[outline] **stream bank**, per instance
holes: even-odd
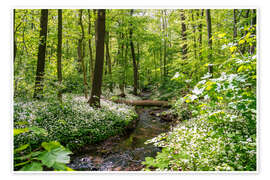
[[[144,166],[140,163],[144,161],[145,157],[152,157],[156,156],[157,152],[161,152],[161,148],[155,146],[151,144],[144,144],[144,142],[155,137],[160,134],[169,131],[171,126],[171,123],[163,120],[159,114],[169,109],[162,107],[137,107],[136,110],[138,117],[136,124],[132,124],[133,128],[129,128],[125,136],[118,136],[112,137],[100,143],[95,145],[91,145],[84,147],[82,151],[74,154],[71,158],[71,163],[67,165],[73,169],[79,171],[137,171],[141,170]],[[148,99],[151,95],[151,91],[144,91],[141,95],[141,99]]]
[[[144,167],[140,162],[144,161],[145,157],[154,157],[157,153],[161,151],[161,148],[156,147],[151,144],[144,144],[145,141],[154,137],[161,133],[166,132],[170,129],[170,123],[164,121],[160,119],[160,117],[152,115],[153,108],[139,108],[136,110],[140,118],[139,119],[135,128],[135,129],[125,136],[123,137],[117,136],[107,139],[107,140],[96,145],[90,145],[84,148],[84,150],[76,154],[71,157],[71,163],[67,165],[74,170],[83,171],[136,171],[140,170]],[[166,110],[168,110],[163,108],[158,110],[161,112]]]

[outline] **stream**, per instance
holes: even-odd
[[[140,162],[144,161],[145,157],[152,157],[156,156],[157,152],[161,152],[161,148],[156,147],[151,144],[144,144],[145,141],[154,137],[161,133],[166,132],[170,129],[170,123],[164,121],[158,116],[153,115],[168,109],[163,108],[158,108],[154,107],[148,108],[141,108],[136,109],[139,117],[138,121],[134,130],[133,130],[127,135],[122,137],[118,136],[113,137],[108,139],[107,140],[96,145],[90,145],[84,148],[84,150],[76,154],[71,157],[71,162],[67,165],[71,168],[78,171],[136,171],[140,170],[144,167]]]

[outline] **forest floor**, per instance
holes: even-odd
[[[162,133],[166,132],[170,130],[171,123],[162,119],[161,113],[169,109],[162,107],[137,107],[136,111],[138,115],[138,120],[135,128],[124,136],[115,136],[95,145],[84,146],[83,150],[73,155],[71,159],[71,162],[68,166],[75,170],[88,171],[136,171],[141,170],[144,166],[140,163],[145,160],[145,157],[152,157],[156,156],[157,152],[161,152],[161,148],[156,147],[151,144],[145,144],[144,142]],[[142,92],[141,95],[141,99],[147,99],[151,96],[151,92]]]

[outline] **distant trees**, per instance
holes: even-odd
[[[62,61],[61,63],[62,55],[62,9],[58,9],[58,36],[57,53],[57,75],[59,84],[58,97],[61,102],[62,100],[62,90],[61,86],[62,82]]]
[[[85,98],[88,98],[88,88],[87,88],[88,86],[86,74],[86,69],[84,61],[85,51],[84,36],[85,38],[84,32],[84,28],[82,20],[83,11],[81,8],[79,11],[79,19],[78,23],[81,29],[81,36],[78,41],[78,60],[80,63],[79,67],[82,67],[78,69],[82,69],[83,75],[84,88],[84,92]]]
[[[133,33],[133,28],[132,30],[133,26],[131,21],[130,26],[130,33],[129,31],[130,37],[129,36],[130,40],[130,45],[132,58],[133,64],[133,79],[134,77],[133,93],[135,95],[137,95],[138,78],[138,70],[137,66],[135,53],[133,41],[132,37]],[[131,9],[130,11],[130,15],[132,18],[133,13],[133,9]]]
[[[104,48],[105,28],[105,9],[102,9],[98,10],[98,16],[96,24],[97,25],[96,30],[96,40],[97,38],[96,47],[96,58],[92,85],[91,94],[90,98],[88,102],[90,106],[95,107],[100,107],[101,85],[102,86],[103,67],[104,61]]]
[[[206,18],[207,24],[208,40],[208,59],[211,64],[213,62],[212,57],[212,29],[211,16],[210,9],[206,9]]]
[[[172,84],[172,90],[176,81],[170,79],[179,73],[177,82],[182,82],[181,88],[184,84],[183,79],[190,79],[193,84],[205,74],[207,68],[200,68],[208,63],[217,65],[238,53],[243,54],[256,54],[256,9],[188,9],[157,9],[153,10],[137,9],[116,9],[106,10],[106,28],[103,37],[103,51],[100,44],[101,24],[97,21],[102,19],[100,10],[89,10],[55,9],[49,10],[29,9],[15,9],[14,13],[13,38],[14,60],[14,91],[17,96],[26,94],[30,97],[41,98],[43,94],[61,97],[63,92],[74,92],[83,94],[90,101],[91,94],[97,95],[101,92],[97,88],[103,80],[104,89],[122,96],[132,88],[132,93],[138,95],[140,90],[150,85],[166,88],[168,83]],[[99,75],[101,71],[103,78]]]
[[[48,9],[43,9],[41,10],[40,25],[40,35],[38,53],[38,58],[36,72],[36,76],[34,93],[33,97],[38,99],[44,96],[42,95],[43,89],[43,83],[45,66],[45,62],[46,46],[47,35],[48,17]]]
[[[181,10],[181,15],[180,13],[181,19],[181,28],[182,26],[181,34],[183,43],[182,50],[182,57],[183,59],[187,59],[187,49],[188,51],[187,47],[188,43],[187,45],[187,36],[186,32],[187,30],[185,20],[186,18],[185,17],[184,10]]]

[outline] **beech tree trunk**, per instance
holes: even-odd
[[[203,58],[202,57],[202,23],[201,20],[198,26],[199,36],[198,40],[199,42],[199,58],[201,62]],[[203,17],[204,11],[202,8],[201,12],[201,16],[199,13],[199,9],[197,12],[197,15],[199,19],[202,19]]]
[[[233,23],[234,21],[233,28],[233,39],[236,40],[237,36],[237,18],[236,20],[237,9],[234,9],[233,12]]]
[[[252,12],[253,16],[251,22],[251,26],[255,28],[255,29],[255,31],[251,34],[254,35],[256,36],[256,27],[255,27],[256,25],[256,9],[253,9]],[[257,42],[253,43],[250,47],[250,54],[254,54],[255,53],[256,43]]]
[[[62,90],[61,86],[62,82],[62,69],[61,65],[62,49],[62,10],[60,9],[58,9],[58,37],[57,54],[57,73],[59,85],[58,94],[59,101],[62,102]]]
[[[138,71],[136,61],[134,46],[132,38],[133,32],[132,26],[133,26],[131,22],[130,25],[130,45],[132,57],[133,63],[133,80],[134,78],[133,93],[135,95],[137,95],[137,91],[138,79]],[[131,9],[130,14],[132,18],[133,15],[133,9]]]
[[[163,36],[164,42],[163,49],[164,47],[163,51],[164,49],[163,56],[163,77],[165,81],[167,74],[167,67],[166,69],[167,61],[167,25],[166,14],[166,10],[163,10],[165,11],[161,11],[165,14],[163,15],[162,13],[163,29]]]
[[[14,42],[13,46],[14,44],[13,51],[13,62],[15,62],[16,55],[17,49],[16,39],[15,34],[16,36],[15,22],[15,18],[16,12],[14,8],[13,13],[13,44]]]
[[[102,78],[103,73],[104,57],[104,47],[105,27],[105,9],[101,9],[99,10],[98,11],[98,16],[96,24],[97,26],[96,39],[97,37],[96,54],[96,59],[94,73],[92,87],[91,94],[90,98],[88,102],[90,106],[95,107],[100,107],[100,98],[101,94]]]
[[[40,36],[39,40],[38,57],[36,73],[36,76],[34,93],[33,98],[39,99],[43,97],[42,92],[43,94],[43,83],[45,66],[45,62],[46,46],[47,33],[48,17],[48,9],[43,9],[41,10],[40,27]]]
[[[84,92],[85,98],[88,98],[88,91],[87,87],[88,87],[86,75],[86,70],[84,60],[85,53],[84,48],[85,50],[84,46],[85,47],[83,43],[84,37],[84,28],[82,20],[82,15],[83,11],[81,8],[79,11],[79,24],[81,28],[81,32],[82,32],[80,40],[79,38],[78,49],[78,57],[79,61],[81,64],[82,69],[83,73],[84,88]]]
[[[209,49],[208,54],[208,58],[211,63],[213,62],[212,59],[212,29],[211,20],[211,16],[210,9],[206,9],[206,19],[207,23],[208,39],[208,45]]]
[[[106,42],[105,40],[106,50],[106,60],[108,68],[108,71],[110,79],[109,86],[110,92],[111,92],[113,91],[112,82],[113,84],[112,79],[112,69],[110,53],[109,49],[109,45],[110,41],[109,42],[110,37],[109,36],[109,32],[106,32],[105,34]]]
[[[193,30],[193,34],[194,38],[193,36],[194,45],[193,43],[194,51],[194,56],[196,60],[197,58],[197,46],[196,42],[197,44],[196,39],[196,26],[194,22],[194,15],[192,9],[191,11],[192,19],[193,23],[192,26]]]
[[[88,10],[88,33],[89,37],[88,41],[89,51],[89,57],[90,55],[89,62],[89,89],[91,84],[91,83],[93,79],[93,68],[94,70],[93,66],[94,68],[93,63],[94,65],[93,60],[92,46],[91,39],[91,13],[89,9]]]
[[[184,60],[187,59],[187,49],[188,51],[187,46],[187,39],[186,28],[185,19],[186,19],[185,17],[184,10],[181,10],[181,18],[182,24],[181,22],[182,30],[182,39],[183,43],[182,50],[182,56]]]

